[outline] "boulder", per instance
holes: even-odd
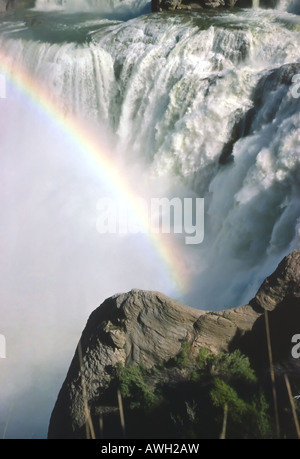
[[[230,7],[251,8],[253,5],[253,0],[152,0],[152,11],[154,12],[166,10],[183,9],[192,9],[207,8]],[[277,0],[260,0],[260,8],[270,8],[274,9],[278,5],[279,1]],[[293,7],[294,9],[297,7]]]
[[[20,8],[33,7],[36,1],[32,0],[0,0],[0,13],[4,13],[7,12],[12,11],[15,9]]]
[[[152,11],[155,12],[165,10],[174,10],[180,6],[182,0],[152,0],[152,5],[151,3],[152,9]]]
[[[14,7],[14,1],[10,0],[0,0],[0,12],[2,13]]]
[[[292,336],[300,331],[300,251],[294,251],[281,262],[275,272],[263,282],[255,297],[246,305],[217,312],[205,311],[191,308],[160,293],[135,289],[127,293],[118,294],[108,299],[91,314],[84,329],[65,380],[59,393],[50,421],[48,438],[84,438],[87,414],[86,406],[95,411],[106,391],[118,366],[142,365],[146,370],[168,361],[178,355],[183,343],[188,343],[192,351],[196,356],[203,347],[212,353],[228,352],[238,349],[248,356],[258,366],[268,365],[265,318],[268,313],[273,341],[274,360],[290,358]]]
[[[166,10],[168,11],[178,9],[190,9],[195,10],[203,8],[234,7],[238,0],[178,0],[152,0],[152,11],[154,12]]]

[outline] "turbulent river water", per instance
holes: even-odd
[[[281,1],[276,11],[259,8],[194,12],[150,13],[150,3],[145,0],[37,0],[34,8],[3,17],[0,26],[0,56],[6,67],[0,66],[0,113],[1,241],[1,277],[2,297],[0,333],[5,336],[7,358],[0,360],[3,369],[1,426],[6,436],[45,436],[50,412],[79,336],[89,313],[109,295],[134,288],[159,290],[193,307],[216,310],[248,303],[265,277],[272,272],[284,255],[299,247],[300,217],[300,125],[299,106],[300,61],[299,57],[300,25],[296,1]],[[99,234],[96,226],[99,199],[129,188],[135,196],[204,199],[204,238],[202,244],[186,245],[181,234],[171,234],[157,244],[141,234]],[[106,151],[107,170],[104,159],[92,158],[91,138]],[[116,166],[121,170],[127,184],[120,183],[113,175]],[[73,118],[71,124],[63,121],[63,116]],[[75,131],[85,125],[84,135]],[[164,254],[163,244],[170,248]]]

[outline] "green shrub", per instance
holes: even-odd
[[[222,353],[215,356],[210,362],[211,370],[217,375],[223,379],[227,380],[234,379],[238,379],[243,380],[249,382],[256,382],[256,376],[254,371],[251,367],[248,357],[244,356],[239,350],[237,350],[231,353]]]
[[[119,363],[117,366],[117,380],[120,391],[122,396],[124,400],[129,402],[132,408],[136,405],[141,405],[145,408],[149,408],[157,403],[158,398],[150,389],[145,380],[145,376],[146,370],[141,366],[135,366],[133,365],[125,367]]]
[[[225,404],[228,408],[228,433],[230,437],[259,439],[271,437],[272,433],[271,423],[269,413],[269,406],[263,393],[255,395],[253,400],[251,402],[243,400],[239,394],[228,384],[224,381],[218,378],[214,379],[214,385],[210,392],[210,396],[214,407],[222,409],[219,412],[219,420],[220,426]]]
[[[272,435],[272,431],[270,415],[269,416],[270,409],[269,405],[264,394],[262,393],[257,394],[251,404],[249,411],[249,423],[253,426],[252,431],[252,436],[256,438],[270,438]]]
[[[186,367],[190,359],[191,344],[187,342],[183,342],[185,343],[182,343],[181,349],[175,358],[175,364],[182,368]]]
[[[203,369],[207,366],[209,362],[213,360],[215,357],[212,353],[205,348],[201,348],[196,358],[196,363],[197,367],[199,370]]]
[[[214,381],[214,388],[210,391],[210,395],[212,402],[215,407],[219,407],[223,409],[227,405],[228,407],[228,411],[230,418],[236,422],[242,422],[242,417],[247,411],[247,404],[242,400],[234,389],[221,379],[217,378]]]

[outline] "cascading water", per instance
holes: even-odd
[[[48,10],[55,10],[76,11],[83,12],[90,11],[104,13],[113,12],[118,14],[119,10],[124,12],[133,11],[135,15],[141,11],[150,10],[150,2],[147,0],[108,0],[104,1],[98,0],[36,0],[35,9],[44,11]]]
[[[3,390],[7,401],[1,401],[4,425],[13,402],[26,414],[28,430],[22,423],[22,415],[11,416],[6,435],[45,435],[49,414],[66,367],[89,312],[109,295],[135,287],[160,290],[194,307],[216,309],[235,306],[249,301],[264,278],[273,271],[283,256],[299,245],[300,220],[299,131],[299,22],[296,16],[286,13],[292,4],[280,4],[277,11],[260,9],[151,14],[124,21],[150,8],[146,0],[78,1],[37,0],[35,8],[22,18],[7,18],[0,26],[0,54],[8,58],[11,71],[22,68],[46,88],[47,99],[55,102],[59,113],[70,114],[91,129],[108,148],[112,159],[121,165],[135,192],[152,196],[204,197],[205,201],[205,235],[203,243],[197,246],[186,246],[181,239],[171,235],[190,280],[189,289],[184,294],[173,288],[152,253],[137,236],[111,235],[100,237],[96,230],[97,200],[108,191],[100,172],[91,167],[84,148],[74,143],[44,110],[8,79],[0,101],[1,124],[0,131],[1,147],[0,170],[3,193],[0,199],[2,222],[0,247],[3,261],[1,272],[3,303],[0,332],[7,336],[9,358],[5,362]],[[48,380],[49,399],[40,398],[41,420],[34,416],[30,426],[31,394],[37,395],[37,382],[32,376],[38,364],[42,383]],[[47,379],[50,366],[63,369],[56,380]],[[24,383],[28,387],[29,397],[24,396]]]
[[[281,11],[286,11],[286,12],[298,15],[300,14],[300,4],[298,0],[280,0],[278,3],[277,9]]]

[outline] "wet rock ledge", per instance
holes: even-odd
[[[199,10],[205,8],[210,8],[212,9],[221,7],[224,8],[240,7],[241,8],[248,8],[253,6],[253,0],[152,0],[152,12],[167,11],[171,11],[176,9],[181,10]],[[260,0],[260,7],[267,8],[273,8],[277,6],[278,0]]]
[[[158,292],[137,290],[115,295],[107,300],[90,315],[53,410],[49,428],[49,438],[84,438],[87,419],[87,407],[94,416],[105,417],[106,426],[118,421],[112,419],[119,414],[111,402],[111,394],[115,394],[112,385],[115,372],[122,368],[147,371],[167,365],[156,377],[154,372],[149,385],[155,387],[163,383],[167,388],[168,395],[174,385],[182,385],[188,378],[187,370],[174,367],[168,368],[167,362],[177,357],[183,345],[188,347],[191,355],[197,355],[204,350],[215,355],[222,353],[241,352],[248,357],[256,369],[263,369],[268,367],[265,318],[268,313],[274,362],[284,362],[285,368],[290,368],[290,379],[300,385],[299,370],[300,359],[291,358],[292,338],[300,333],[300,251],[294,251],[282,260],[275,272],[263,282],[255,297],[246,305],[217,312],[213,312],[190,308]],[[112,424],[110,435],[115,432],[115,424]],[[153,397],[154,388],[148,395]],[[198,304],[201,308],[201,297]]]

